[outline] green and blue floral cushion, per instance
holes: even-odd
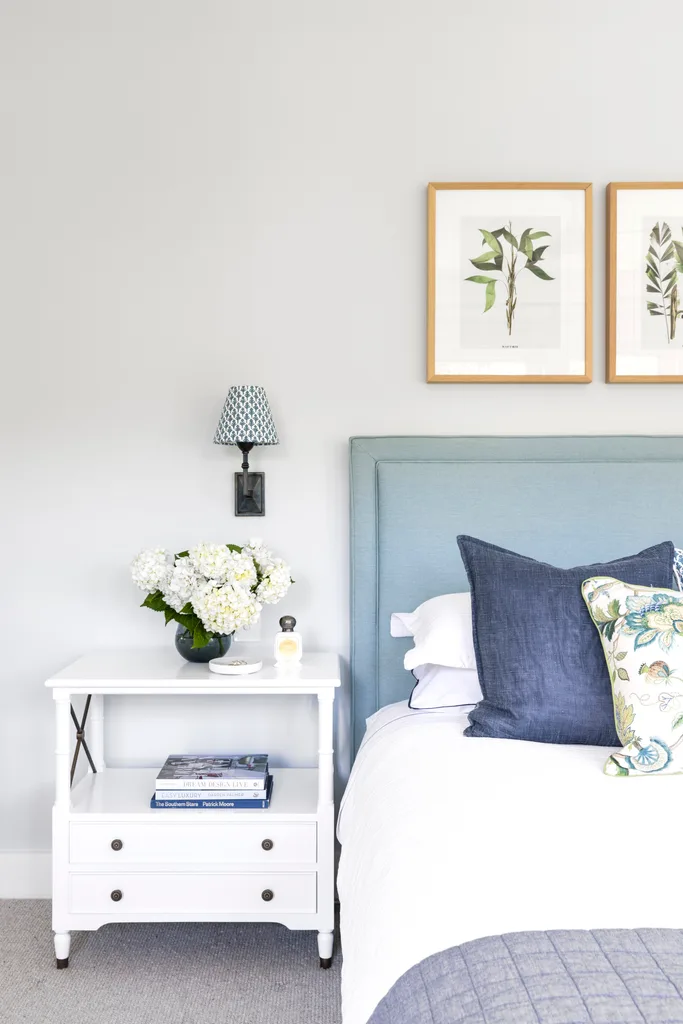
[[[611,577],[596,576],[586,580],[582,586],[582,593],[592,619],[599,632],[612,685],[616,730],[624,749],[608,757],[604,770],[607,775],[630,776],[654,774],[674,774],[683,772],[683,592],[628,584]]]
[[[677,548],[674,551],[674,561],[673,566],[675,578],[678,585],[678,590],[683,590],[683,549]]]

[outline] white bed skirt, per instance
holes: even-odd
[[[342,803],[337,831],[342,847],[338,883],[341,907],[343,957],[342,998],[344,1024],[365,1024],[380,999],[409,967],[435,952],[483,936],[526,930],[651,927],[683,927],[683,887],[680,883],[680,861],[683,850],[683,777],[607,778],[601,771],[610,749],[463,737],[467,716],[459,708],[433,712],[410,711],[404,701],[380,710],[371,718]]]

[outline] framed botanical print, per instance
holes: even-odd
[[[592,365],[592,324],[591,277],[592,211],[590,183],[431,183],[428,187],[428,341],[427,382],[441,382],[590,382]]]
[[[611,383],[627,382],[683,383],[683,182],[672,183],[610,183],[607,194],[608,224],[608,319],[607,380]]]

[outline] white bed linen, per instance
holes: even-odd
[[[365,1024],[380,999],[406,970],[434,952],[483,936],[523,930],[640,927],[683,927],[683,890],[678,879],[683,842],[683,776],[608,779],[602,772],[608,748],[531,743],[525,741],[463,737],[467,710],[411,711],[404,702],[383,708],[371,718],[342,802],[337,829],[342,848],[338,880],[343,946],[342,999],[344,1024]]]

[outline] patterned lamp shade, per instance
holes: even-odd
[[[254,445],[278,445],[279,441],[264,387],[252,385],[242,385],[230,387],[214,438],[214,444],[235,445],[242,443]]]

